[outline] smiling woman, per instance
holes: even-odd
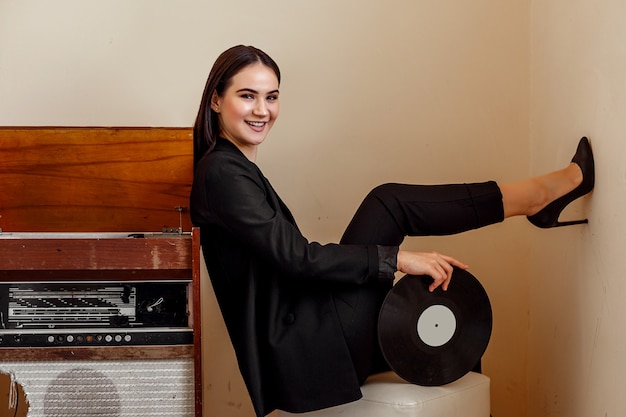
[[[392,285],[397,271],[410,275],[426,275],[433,279],[428,290],[448,289],[454,267],[466,269],[468,265],[450,256],[437,253],[399,250],[405,236],[448,235],[486,226],[516,215],[526,215],[538,227],[552,227],[567,224],[558,222],[559,212],[573,200],[591,191],[594,181],[593,158],[588,140],[581,140],[572,164],[560,170],[537,177],[500,185],[493,181],[466,184],[426,185],[387,183],[374,188],[364,199],[338,243],[322,244],[309,241],[300,231],[292,214],[255,162],[258,147],[264,142],[278,115],[279,70],[272,58],[257,48],[239,45],[227,50],[218,57],[209,75],[194,128],[194,180],[191,192],[190,211],[192,223],[201,228],[201,245],[212,284],[257,416],[261,417],[276,409],[298,413],[325,408],[357,400],[361,397],[360,385],[371,375],[389,369],[378,346],[377,322],[381,304]]]
[[[232,142],[249,159],[254,162],[256,158],[257,148],[265,139],[279,114],[278,89],[279,82],[276,73],[265,65],[259,63],[244,68],[232,78],[230,84],[221,95],[214,91],[211,100],[211,108],[217,114],[222,136]]]
[[[278,90],[281,78],[279,67],[272,58],[257,48],[240,46],[232,48],[217,59],[209,75],[194,126],[194,160],[194,166],[206,152],[212,150],[215,145],[217,137],[221,136],[232,141],[238,148],[246,150],[248,159],[254,161],[256,154],[256,146],[263,142],[278,115]]]

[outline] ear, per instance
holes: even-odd
[[[214,91],[211,98],[211,108],[214,112],[219,113],[220,111],[220,104],[221,100],[218,94]]]

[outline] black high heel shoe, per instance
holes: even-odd
[[[560,214],[568,204],[580,197],[590,192],[594,186],[595,176],[594,161],[592,151],[587,137],[583,137],[580,141],[572,162],[577,164],[580,168],[583,175],[583,179],[580,185],[570,192],[550,203],[537,213],[531,216],[527,216],[528,220],[534,225],[541,228],[549,228],[588,223],[588,219],[560,222],[558,219]]]

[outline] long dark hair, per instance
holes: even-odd
[[[210,72],[206,83],[197,117],[193,128],[194,146],[194,167],[204,154],[212,150],[220,133],[218,114],[211,109],[211,101],[214,92],[221,96],[230,84],[233,77],[244,68],[252,64],[261,63],[272,69],[275,73],[280,85],[280,71],[278,66],[272,58],[260,49],[250,46],[239,45],[230,48],[223,52],[216,60]]]

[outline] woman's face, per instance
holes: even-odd
[[[272,69],[260,63],[257,63],[244,68],[233,77],[230,84],[221,97],[214,93],[212,100],[212,108],[219,116],[219,124],[221,136],[233,142],[249,159],[254,160],[256,155],[256,147],[263,142],[278,116],[279,112],[279,83],[277,77]]]

